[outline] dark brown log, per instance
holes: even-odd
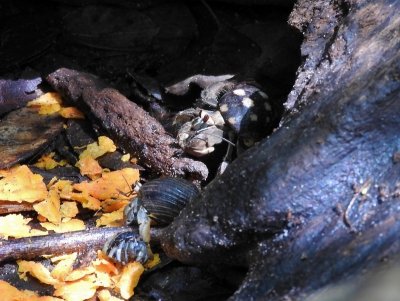
[[[198,200],[190,203],[166,231],[162,244],[167,254],[186,263],[206,264],[217,263],[245,265],[251,267],[247,277],[231,300],[281,300],[284,296],[297,300],[317,288],[375,265],[384,257],[400,252],[400,236],[398,183],[400,178],[400,166],[395,159],[399,150],[400,74],[400,3],[382,0],[377,2],[313,1],[304,0],[298,2],[290,21],[306,34],[301,50],[306,59],[299,71],[298,79],[286,105],[289,111],[280,128],[258,146],[250,150],[228,167],[224,174],[209,185]]]
[[[0,262],[22,259],[33,259],[46,254],[58,255],[73,252],[81,252],[83,253],[88,250],[101,250],[106,241],[112,237],[118,234],[129,231],[136,231],[129,227],[111,227],[109,228],[95,228],[87,230],[56,234],[52,234],[44,236],[40,236],[10,240],[0,240]],[[157,229],[152,229],[152,243],[157,245],[159,232]]]
[[[63,68],[47,76],[47,81],[66,98],[82,108],[98,123],[108,132],[113,139],[128,152],[138,157],[140,163],[149,168],[151,171],[170,176],[191,178],[197,180],[205,180],[208,173],[207,167],[203,163],[182,156],[182,151],[179,147],[176,140],[167,133],[159,122],[152,117],[148,113],[114,89],[108,88],[95,76],[85,73]]]

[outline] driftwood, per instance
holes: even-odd
[[[105,86],[99,79],[90,74],[62,68],[46,77],[48,82],[67,99],[85,110],[94,121],[100,124],[118,144],[138,158],[140,163],[157,173],[169,176],[185,177],[197,180],[206,180],[208,173],[207,167],[202,163],[183,156],[182,151],[174,138],[167,133],[159,122],[137,105],[129,100],[116,90]]]
[[[303,55],[308,58],[301,67],[295,86],[286,104],[288,112],[280,128],[257,147],[250,150],[228,167],[224,174],[209,185],[198,200],[191,203],[165,232],[170,238],[162,241],[165,252],[183,262],[201,264],[219,263],[242,264],[250,268],[246,278],[231,300],[277,300],[285,296],[294,299],[301,297],[317,288],[376,264],[383,258],[400,251],[399,195],[400,167],[398,163],[400,119],[400,84],[398,80],[400,72],[400,29],[399,4],[388,1],[329,2],[304,0],[298,2],[289,21],[304,32]]]

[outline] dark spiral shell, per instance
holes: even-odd
[[[189,201],[199,195],[199,190],[194,184],[186,180],[178,178],[162,178],[153,180],[143,184],[138,193],[138,197],[142,205],[147,211],[152,220],[156,222],[159,225],[166,225],[172,222],[172,221],[186,205]]]

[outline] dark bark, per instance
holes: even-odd
[[[37,77],[30,79],[9,80],[1,79],[0,82],[0,116],[11,111],[25,106],[27,102],[38,97],[38,93],[35,91],[38,89],[38,85],[42,82],[41,78]]]
[[[56,114],[50,115],[39,115],[37,111],[30,108],[25,107],[10,113],[0,120],[0,169],[8,168],[18,163],[31,157],[39,152],[44,150],[48,147],[50,143],[54,141],[63,128],[63,119]]]
[[[224,174],[209,185],[198,200],[190,204],[166,231],[167,239],[162,241],[165,251],[171,256],[185,262],[207,264],[213,263],[243,264],[250,266],[248,276],[231,300],[276,300],[287,294],[293,298],[366,267],[376,264],[382,258],[400,251],[399,238],[398,182],[400,178],[400,166],[395,159],[400,149],[399,129],[400,61],[400,18],[398,14],[400,4],[389,1],[347,3],[334,1],[299,1],[291,17],[291,22],[301,28],[306,35],[302,50],[307,58],[300,70],[296,84],[286,105],[290,111],[279,129],[257,147],[250,150],[228,167]]]

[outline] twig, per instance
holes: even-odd
[[[0,214],[4,214],[15,213],[26,211],[33,211],[33,205],[30,203],[24,202],[20,203],[4,201],[0,201]]]
[[[109,228],[95,228],[87,230],[56,234],[52,234],[44,236],[39,236],[9,240],[0,240],[0,262],[21,259],[32,259],[47,254],[51,254],[58,255],[75,251],[82,252],[91,249],[101,249],[107,240],[117,234],[129,231],[138,231],[129,227],[111,227]],[[151,235],[152,239],[152,244],[158,244],[161,231],[158,229],[152,229]]]

